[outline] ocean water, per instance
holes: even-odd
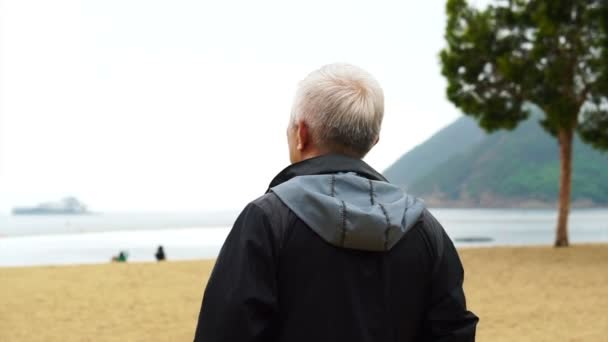
[[[154,261],[154,254],[158,245],[163,245],[168,259],[179,260],[210,258],[216,257],[237,214],[224,212],[214,214],[192,213],[114,213],[77,216],[0,216],[0,266],[52,265],[102,263],[109,262],[112,256],[122,250],[129,251],[129,261]],[[555,235],[556,212],[552,210],[486,209],[432,209],[432,213],[437,217],[458,247],[513,245],[551,245]],[[573,243],[608,242],[608,209],[572,210],[570,218],[570,238]]]

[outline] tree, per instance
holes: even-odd
[[[569,245],[567,227],[571,193],[572,147],[573,136],[578,133],[584,141],[599,149],[608,150],[608,0],[498,0],[483,10],[469,6],[465,0],[448,0],[446,7],[448,18],[445,37],[448,45],[441,53],[442,73],[448,80],[447,97],[465,113],[476,118],[481,127],[488,131],[503,129],[511,130],[528,117],[532,106],[537,106],[545,113],[540,123],[548,133],[557,138],[560,156],[560,178],[559,211],[555,247]]]

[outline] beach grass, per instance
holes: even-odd
[[[154,263],[136,263],[51,267],[0,268],[0,341],[191,341],[193,336],[204,287],[213,266],[213,260]],[[580,245],[569,248],[557,249],[545,247],[492,248],[464,249],[460,251],[466,272],[465,285],[469,307],[481,318],[477,341],[608,341],[608,245]]]

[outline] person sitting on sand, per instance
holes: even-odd
[[[166,258],[164,250],[162,245],[159,245],[155,254],[156,259],[158,262],[166,260]]]
[[[128,256],[128,252],[124,251],[120,251],[118,255],[117,256],[113,256],[112,259],[113,262],[127,262]]]
[[[224,243],[206,287],[195,333],[195,342],[237,341],[294,342],[425,341],[474,342],[478,318],[467,309],[463,289],[464,271],[456,249],[441,225],[419,199],[410,196],[361,160],[378,141],[384,110],[383,92],[376,80],[364,70],[351,65],[333,64],[312,72],[299,85],[287,131],[287,139],[291,163],[272,180],[266,194],[248,204],[238,217]],[[245,141],[248,150],[255,152],[255,145]],[[249,166],[243,165],[244,174]]]

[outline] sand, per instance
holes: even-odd
[[[0,341],[191,341],[195,327],[204,287],[214,261],[193,261],[189,262],[140,263],[53,267],[0,268]],[[477,341],[608,341],[608,245],[586,245],[557,250],[547,247],[467,249],[460,251],[467,272],[465,284],[469,307],[481,317]]]

